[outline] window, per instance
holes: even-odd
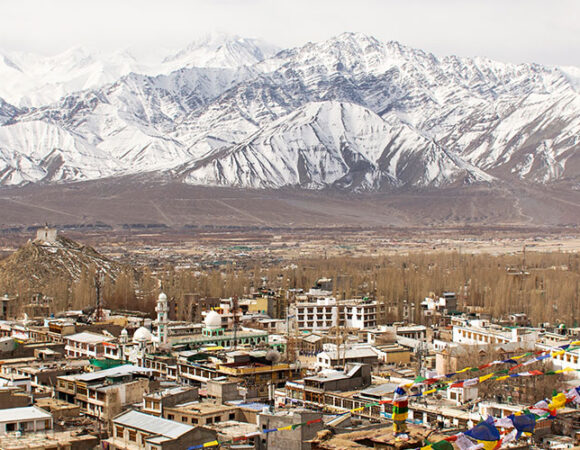
[[[167,418],[169,419],[167,420],[174,420],[174,415],[172,414],[168,414]]]
[[[123,427],[119,426],[115,426],[115,436],[119,437],[123,437]]]
[[[186,423],[187,421],[187,417],[186,416],[182,416],[182,422]]]
[[[137,435],[135,430],[128,430],[129,432],[129,440],[135,442],[137,441]]]
[[[206,420],[206,424],[212,424],[213,422],[213,417],[207,417]]]
[[[229,416],[229,420],[235,420],[235,413],[230,413]]]
[[[198,420],[197,418],[193,418],[192,416],[191,421],[191,423],[195,425],[196,424],[198,424]]]

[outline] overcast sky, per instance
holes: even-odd
[[[433,52],[438,55],[485,56],[504,61],[580,66],[580,0],[305,0],[4,0],[0,0],[0,50],[24,50],[52,54],[79,45],[98,50],[108,51],[135,46],[153,45],[176,49],[205,32],[220,31],[251,37],[259,37],[283,47],[301,45],[305,42],[323,40],[345,31],[358,31],[373,35],[382,40],[394,40]]]

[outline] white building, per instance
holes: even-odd
[[[46,411],[35,406],[26,407],[3,409],[0,410],[0,435],[4,435],[13,432],[34,432],[53,429],[53,422],[52,415]]]
[[[304,330],[327,330],[333,327],[341,327],[362,329],[367,328],[372,328],[376,326],[377,303],[373,301],[368,301],[352,299],[338,302],[335,297],[324,297],[312,301],[300,302],[293,305],[293,314],[299,329]]]
[[[87,332],[84,332],[64,337],[65,345],[65,355],[72,358],[85,358],[89,359],[94,358],[102,358],[104,355],[104,344],[115,340],[114,337],[107,336],[96,333]]]
[[[538,330],[527,328],[506,328],[495,325],[490,325],[487,321],[479,320],[473,320],[466,326],[453,326],[453,335],[452,339],[455,343],[471,345],[502,344],[513,342],[527,343],[532,345],[538,340],[539,336]]]
[[[378,362],[379,356],[377,352],[371,347],[360,347],[362,348],[346,349],[348,350],[339,349],[339,351],[325,351],[318,353],[317,358],[316,367],[319,369],[343,368],[345,364],[352,363],[375,364]]]

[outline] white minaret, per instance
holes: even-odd
[[[168,311],[168,307],[167,296],[162,291],[159,295],[156,308],[157,316],[157,334],[160,348],[166,345],[168,340],[167,337]]]

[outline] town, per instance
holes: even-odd
[[[266,277],[257,276],[252,286],[242,286],[245,295],[208,296],[196,291],[177,293],[160,269],[150,290],[156,295],[149,311],[136,308],[104,279],[116,276],[120,287],[123,272],[111,260],[62,237],[55,228],[41,227],[32,243],[40,269],[40,253],[92,258],[92,279],[73,290],[79,296],[83,285],[88,303],[77,309],[74,299],[67,304],[40,291],[27,294],[17,291],[0,293],[0,449],[184,449],[205,448],[258,449],[333,449],[376,448],[380,449],[571,448],[580,444],[580,326],[556,320],[538,323],[533,307],[507,313],[489,307],[487,302],[471,303],[467,284],[436,287],[418,295],[406,285],[397,304],[380,300],[373,285],[346,290],[341,275],[330,270],[309,284],[280,287]],[[530,274],[525,264],[502,269],[521,286]],[[555,318],[556,303],[543,303]],[[87,272],[77,271],[75,278],[88,277]],[[38,274],[27,271],[25,276],[34,280]],[[115,304],[112,293],[121,298]]]

